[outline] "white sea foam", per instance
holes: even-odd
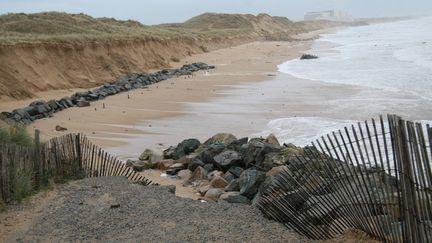
[[[280,71],[302,78],[336,83],[340,83],[364,86],[417,95],[421,99],[432,101],[432,17],[426,18],[351,28],[343,30],[337,33],[323,35],[310,52],[319,55],[320,59],[310,60],[292,60],[278,66]]]
[[[314,45],[310,53],[318,55],[320,59],[306,60],[292,60],[279,65],[279,71],[301,78],[329,82],[370,87],[403,94],[409,94],[418,97],[418,102],[432,102],[432,17],[397,22],[350,28],[331,34],[323,35]],[[300,145],[305,145],[325,134],[344,127],[356,121],[337,120],[319,117],[296,117],[276,119],[269,122],[266,129],[261,133],[253,134],[257,136],[265,136],[272,132],[283,142],[287,143],[291,142]]]
[[[356,122],[349,120],[342,120],[326,118],[316,117],[292,117],[290,118],[286,118],[276,119],[271,121],[267,124],[267,128],[263,131],[259,133],[253,134],[252,137],[265,137],[272,133],[276,135],[278,139],[282,143],[292,143],[298,146],[304,146],[309,145],[311,141],[318,139],[321,136],[343,128],[349,126]]]

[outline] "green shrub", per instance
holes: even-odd
[[[11,143],[20,145],[25,146],[30,146],[34,143],[32,138],[27,132],[24,127],[16,126],[11,126],[7,128],[0,128],[0,144]]]
[[[26,171],[25,170],[17,173],[15,179],[15,183],[13,192],[13,196],[14,200],[20,203],[24,198],[32,194],[33,190],[33,177],[31,173],[32,172]]]

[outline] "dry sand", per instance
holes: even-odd
[[[81,108],[73,108],[55,114],[53,118],[38,120],[28,127],[30,133],[36,128],[40,130],[44,139],[64,134],[54,131],[55,126],[59,125],[68,128],[68,132],[82,132],[90,137],[96,144],[105,148],[127,144],[112,139],[126,137],[143,131],[131,128],[118,127],[115,125],[135,125],[162,118],[171,117],[188,113],[185,102],[203,102],[212,97],[221,96],[222,91],[230,88],[230,86],[246,82],[254,82],[269,79],[271,75],[276,75],[277,65],[291,58],[296,58],[312,44],[309,40],[299,42],[257,42],[197,55],[186,59],[179,63],[173,63],[173,65],[179,66],[185,63],[200,61],[215,65],[217,69],[209,72],[199,72],[192,78],[183,77],[175,78],[152,85],[147,89],[136,90],[110,97],[104,100],[92,103],[91,107]],[[77,90],[47,91],[36,95],[41,99],[60,98],[71,94]],[[1,102],[0,110],[9,110],[27,105],[35,99],[12,102]],[[107,109],[101,109],[104,103]]]

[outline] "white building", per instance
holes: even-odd
[[[316,20],[320,20],[339,21],[352,21],[352,17],[348,14],[341,11],[331,10],[327,10],[329,11],[309,12],[307,12],[304,17],[304,20],[309,21]]]

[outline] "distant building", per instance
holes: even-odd
[[[309,12],[307,12],[304,17],[304,20],[309,21],[316,20],[320,20],[339,21],[352,21],[352,17],[348,14],[341,11],[331,10],[327,10],[329,11]]]

